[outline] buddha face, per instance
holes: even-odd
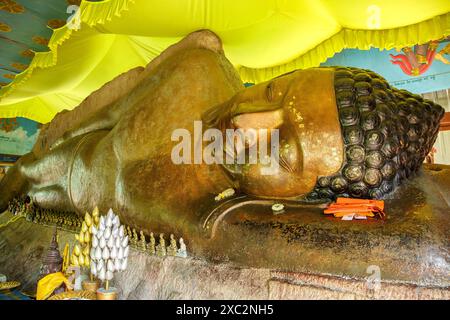
[[[260,197],[281,198],[298,198],[310,192],[314,187],[318,176],[333,174],[339,170],[343,160],[343,144],[335,100],[333,79],[334,75],[332,70],[324,69],[312,69],[304,71],[297,71],[245,89],[226,102],[206,112],[203,119],[208,126],[220,129],[225,134],[226,129],[241,129],[245,132],[257,132],[245,137],[239,150],[239,143],[235,143],[234,151],[224,146],[224,154],[245,152],[246,161],[244,164],[223,164],[225,168],[239,184],[240,189],[246,193]],[[258,158],[255,164],[250,161],[250,149],[255,146],[259,149],[264,146],[260,144],[266,144],[267,159]],[[276,139],[275,130],[278,130],[278,139]],[[278,161],[278,165],[274,165],[273,161]]]

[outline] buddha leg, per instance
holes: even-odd
[[[31,153],[24,156],[19,160],[15,166],[10,169],[5,177],[0,183],[0,211],[4,211],[9,201],[16,196],[26,194],[30,196],[37,205],[46,208],[65,208],[70,207],[67,192],[67,175],[70,162],[73,157],[73,153],[83,136],[80,136],[69,140],[53,150],[43,157],[38,159]]]
[[[68,170],[68,160],[70,153],[70,149],[72,149],[74,143],[70,141],[51,151],[43,157],[30,162],[26,162],[21,165],[21,172],[30,182],[32,188],[40,188],[50,186],[57,184],[63,184]]]
[[[32,188],[28,193],[28,194],[35,204],[36,202],[40,207],[50,209],[54,209],[64,211],[71,206],[66,190],[62,186],[58,185],[53,185],[44,187]]]

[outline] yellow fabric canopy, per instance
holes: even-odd
[[[225,53],[238,70],[243,80],[249,82],[260,82],[292,70],[317,66],[344,48],[368,49],[374,47],[385,49],[399,48],[441,38],[450,35],[450,0],[415,0],[403,1],[381,0],[315,0],[163,0],[107,0],[100,2],[82,1],[80,8],[81,29],[72,30],[66,26],[55,30],[49,44],[50,51],[36,54],[29,67],[15,78],[11,83],[0,90],[0,117],[22,116],[44,123],[48,122],[61,110],[74,108],[93,91],[120,74],[136,66],[144,66],[163,50],[189,33],[201,29],[210,29],[220,36],[223,42]]]

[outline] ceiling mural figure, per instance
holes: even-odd
[[[431,66],[434,60],[437,59],[444,63],[449,64],[448,60],[443,56],[450,52],[450,44],[449,44],[437,53],[436,50],[440,42],[449,40],[449,38],[445,38],[439,41],[431,41],[425,44],[420,45],[416,45],[412,47],[406,47],[402,49],[403,54],[394,55],[390,54],[392,64],[399,66],[405,74],[412,76],[418,76],[424,74]]]

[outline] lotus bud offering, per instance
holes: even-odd
[[[89,244],[91,241],[91,236],[90,232],[86,231],[84,234],[84,239],[85,243]]]
[[[84,232],[81,232],[79,235],[78,240],[80,243],[80,244],[84,244],[85,243]]]
[[[97,295],[99,299],[106,299],[106,296],[116,295],[116,289],[109,286],[109,281],[113,279],[114,272],[119,272],[125,270],[127,266],[127,259],[129,250],[128,237],[124,233],[124,226],[120,224],[119,217],[110,209],[105,218],[104,216],[100,216],[98,227],[92,241],[92,248],[91,250],[96,252],[91,255],[91,268],[101,281],[104,282],[104,288],[97,289]]]
[[[82,285],[87,290],[96,291],[98,286],[96,281],[93,280],[97,273],[92,273],[92,269],[96,271],[96,266],[91,267],[91,259],[95,258],[99,244],[98,238],[95,236],[98,231],[98,225],[99,219],[98,210],[96,207],[91,215],[87,212],[85,213],[84,220],[81,224],[81,229],[79,234],[74,236],[78,243],[74,246],[70,260],[71,265],[81,267],[81,271],[90,272],[90,281],[84,281]],[[100,257],[102,252],[100,250]]]
[[[92,222],[93,222],[91,217],[87,211],[85,215],[85,220],[87,227],[91,227],[92,226]]]
[[[84,234],[88,229],[87,225],[85,221],[83,221],[81,229],[81,230]]]
[[[99,247],[103,249],[103,247],[104,249],[106,245],[106,241],[104,235],[103,237],[103,232],[102,235],[99,241]]]
[[[81,251],[79,246],[77,245],[76,244],[73,251],[77,257],[78,256],[79,256]]]

